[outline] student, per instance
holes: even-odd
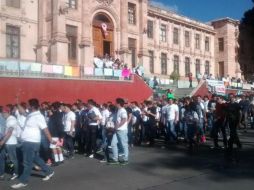
[[[64,147],[67,151],[67,157],[69,158],[73,158],[74,154],[74,148],[73,137],[74,139],[76,117],[75,113],[71,111],[71,105],[69,104],[65,104],[64,107],[64,113],[65,113],[63,118],[64,130],[65,133],[64,138]]]
[[[125,102],[124,101],[122,98],[117,98],[116,101],[116,105],[118,109],[117,114],[117,118],[115,126],[116,133],[114,134],[111,145],[112,145],[113,156],[113,160],[108,164],[118,164],[119,162],[120,161],[121,164],[124,165],[128,164],[129,153],[128,146],[128,125],[127,121],[128,117],[126,109],[124,107]],[[122,149],[124,154],[123,159],[123,160],[119,160],[119,154],[119,149]],[[118,147],[118,143],[119,145],[121,147]]]
[[[11,113],[10,109],[6,107],[6,108],[3,109],[3,115],[6,120],[5,134],[0,142],[0,147],[4,147],[9,156],[10,160],[14,165],[14,170],[11,180],[13,180],[17,178],[19,173],[18,170],[19,169],[17,156],[16,151],[18,142],[17,141],[17,137],[19,132],[20,134],[20,127],[18,126],[18,122],[16,118],[15,117],[11,115]],[[0,173],[2,173],[1,171]]]
[[[54,171],[46,165],[44,161],[39,157],[39,153],[41,137],[41,130],[44,132],[50,143],[55,144],[55,143],[52,139],[47,127],[47,125],[44,116],[40,113],[39,108],[39,101],[36,99],[30,99],[29,101],[29,105],[30,113],[27,117],[27,118],[23,131],[21,135],[21,140],[23,141],[22,146],[23,159],[24,167],[22,174],[20,175],[18,179],[19,183],[15,184],[11,186],[13,189],[18,189],[24,187],[28,185],[28,181],[33,167],[33,163],[36,163],[42,170],[46,175],[42,180],[47,181],[54,175]]]

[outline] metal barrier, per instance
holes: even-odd
[[[0,76],[4,77],[8,77],[39,78],[46,78],[69,79],[92,80],[107,80],[128,81],[132,81],[132,77],[122,77],[122,70],[107,68],[98,68],[82,66],[59,65],[47,64],[17,60],[4,59],[0,59]]]

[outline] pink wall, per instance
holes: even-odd
[[[110,101],[114,102],[117,97],[121,97],[129,100],[130,101],[135,100],[140,102],[152,96],[152,90],[145,84],[143,80],[136,76],[134,76],[134,82],[106,81],[73,80],[55,79],[42,79],[20,78],[0,78],[0,90],[1,94],[0,101],[0,105],[5,105],[8,103],[16,103],[17,96],[19,96],[20,101],[26,101],[30,98],[37,98],[41,101],[61,101],[69,103],[73,103],[77,99],[81,99],[85,101],[92,98],[99,103]]]

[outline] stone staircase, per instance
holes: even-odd
[[[176,98],[182,98],[188,96],[190,96],[192,92],[194,89],[195,88],[177,88],[174,90],[174,94]]]
[[[166,90],[168,89],[172,89],[176,98],[182,98],[188,96],[194,96],[200,93],[201,94],[207,94],[207,91],[206,82],[202,80],[195,88],[178,88],[177,85],[171,84],[173,85],[160,85],[158,90],[156,90],[156,92],[160,97],[162,94],[166,94]]]
[[[172,89],[176,98],[180,98],[188,96],[190,96],[192,92],[195,89],[193,88],[177,88],[177,86],[175,85],[169,85],[165,86],[165,85],[162,86],[160,85],[158,90],[156,90],[156,93],[159,94],[160,97],[162,94],[166,94],[166,90],[168,89]]]

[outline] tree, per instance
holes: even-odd
[[[170,76],[170,80],[171,79],[175,82],[179,80],[180,76],[178,72],[177,71],[173,71]]]
[[[248,10],[245,12],[240,24],[239,28],[239,32],[240,32],[238,41],[239,43],[239,52],[238,50],[239,57],[238,55],[240,65],[242,70],[245,77],[245,79],[254,81],[254,52],[253,54],[254,48],[254,7],[253,5],[252,9]],[[254,0],[251,1],[254,3]]]

